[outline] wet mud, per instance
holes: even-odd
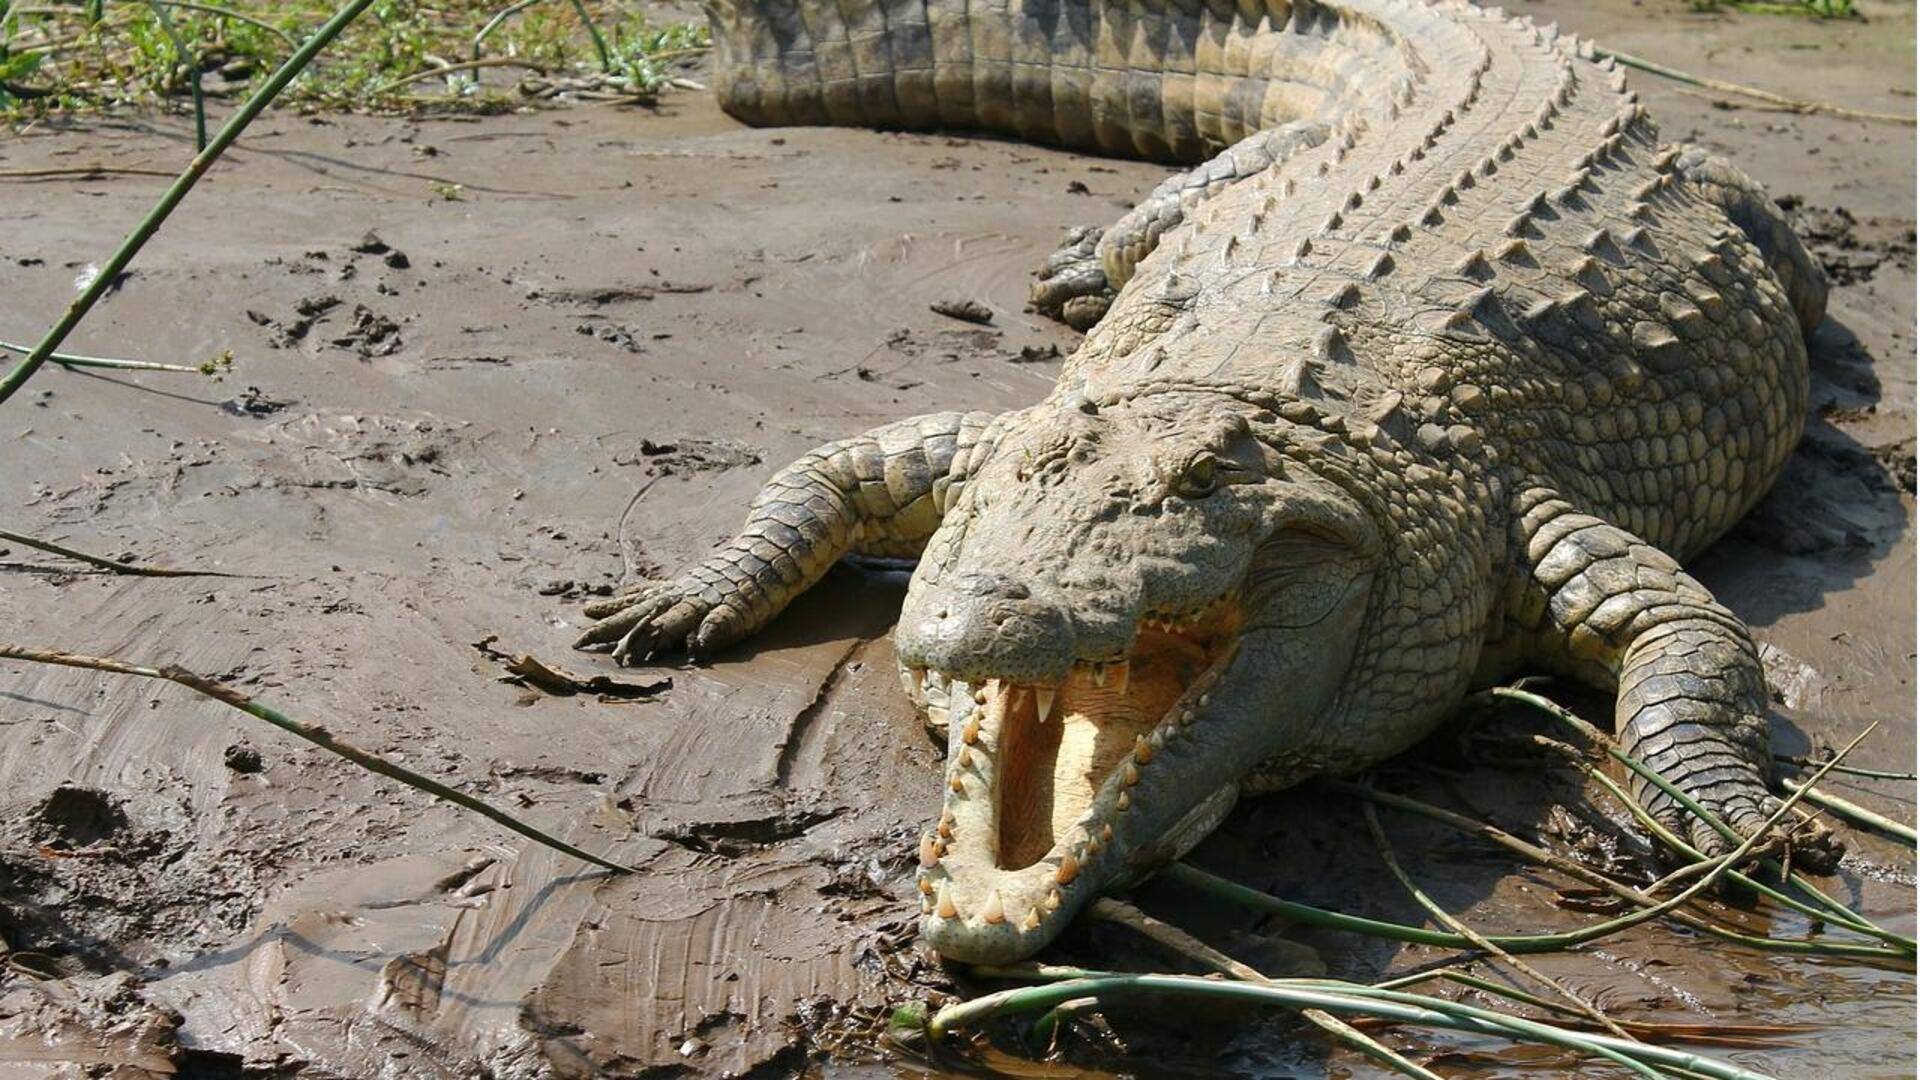
[[[842,567],[759,638],[703,667],[624,670],[567,650],[587,601],[689,559],[726,534],[768,472],[818,442],[917,411],[1020,406],[1043,394],[1077,335],[1022,310],[1029,275],[1070,226],[1111,222],[1167,170],[961,136],[740,128],[700,95],[676,94],[652,112],[591,106],[476,119],[269,115],[197,192],[68,347],[80,352],[190,363],[233,350],[226,380],[47,369],[0,419],[0,515],[11,529],[103,554],[235,577],[120,577],[0,544],[0,638],[202,671],[642,871],[602,874],[381,780],[172,685],[8,664],[0,679],[0,1076],[519,1077],[946,1073],[1373,1076],[1378,1068],[1267,1015],[1139,1010],[1075,1022],[1051,1066],[1011,1028],[986,1045],[884,1052],[878,1034],[892,1005],[981,989],[915,946],[914,839],[938,803],[939,754],[900,694],[887,637],[905,582],[899,571]],[[1830,319],[1816,337],[1809,435],[1776,493],[1694,568],[1765,642],[1782,754],[1814,755],[1881,721],[1857,762],[1902,770],[1914,759],[1914,129],[1767,111],[1637,77],[1665,132],[1729,154],[1785,201],[1836,283]],[[1535,963],[1630,1020],[1800,1025],[1761,1046],[1708,1049],[1774,1075],[1911,1076],[1913,977],[1856,963],[1765,956],[1658,925]],[[1865,4],[1867,25],[1693,13],[1682,3],[1552,3],[1524,9],[1666,64],[1865,108],[1912,112],[1912,8]],[[1294,899],[1374,917],[1420,923],[1349,800],[1306,791],[1247,802],[1193,860]],[[101,177],[0,187],[0,338],[30,339],[159,192],[157,179]],[[1451,732],[1378,780],[1605,866],[1652,865],[1623,814],[1562,767],[1460,754]],[[1590,899],[1468,838],[1388,813],[1396,854],[1436,899],[1483,931],[1561,930],[1600,917]],[[1149,884],[1138,902],[1257,966],[1291,971],[1307,945],[1333,974],[1367,978],[1431,962],[1438,951],[1272,925],[1170,884]],[[0,143],[8,169],[95,159],[184,161],[191,125],[177,116],[126,116],[38,127]],[[1858,832],[1833,891],[1897,930],[1914,932],[1912,852]],[[1450,1076],[1605,1075],[1556,1053],[1397,1030],[1384,1037]],[[1179,969],[1185,962],[1112,925],[1080,925],[1049,955],[1088,966]],[[1847,779],[1835,791],[1912,823],[1912,784]],[[1796,915],[1730,901],[1724,917],[1757,934],[1820,936]],[[1597,720],[1605,703],[1568,691]]]

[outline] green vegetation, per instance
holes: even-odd
[[[590,0],[379,0],[282,94],[281,101],[312,108],[396,111],[427,106],[491,112],[536,99],[566,96],[596,100],[649,100],[670,82],[675,64],[705,51],[709,40],[704,22],[653,23],[639,6]],[[207,99],[243,99],[260,85],[331,12],[323,0],[206,0],[50,0],[34,3],[0,0],[0,119],[17,122],[55,113],[97,110],[122,105],[189,104],[197,88]]]

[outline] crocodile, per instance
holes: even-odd
[[[1092,898],[1146,876],[1208,835],[1240,797],[1378,765],[1431,734],[1473,689],[1529,670],[1571,676],[1614,694],[1617,741],[1745,837],[1769,827],[1767,689],[1751,631],[1682,567],[1762,498],[1800,438],[1809,391],[1805,335],[1824,316],[1825,279],[1756,182],[1695,146],[1665,144],[1616,63],[1588,42],[1488,7],[1412,0],[712,0],[716,88],[725,111],[750,124],[969,130],[1188,165],[1111,228],[1077,230],[1043,268],[1035,305],[1090,328],[1042,402],[1008,412],[952,411],[902,420],[814,450],[770,479],[738,535],[679,573],[587,608],[595,622],[576,643],[630,663],[676,649],[702,657],[754,633],[845,555],[917,558],[893,640],[908,692],[947,746],[941,809],[918,846],[922,938],[952,960],[1006,963],[1044,948]],[[1709,854],[1730,845],[1660,786],[1634,776],[1632,793],[1654,820]],[[1761,839],[1795,846],[1795,865],[1831,869],[1840,845],[1817,823],[1796,820]]]

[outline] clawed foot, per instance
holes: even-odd
[[[1778,858],[1796,868],[1819,874],[1834,873],[1845,850],[1844,843],[1822,823],[1790,811],[1751,852],[1751,861],[1766,857]],[[1723,797],[1695,797],[1744,839],[1760,831],[1783,804],[1778,798],[1744,788]],[[1732,853],[1741,841],[1729,840],[1712,826],[1665,796],[1659,796],[1659,804],[1651,811],[1653,818],[1711,859]]]
[[[700,583],[679,579],[648,583],[628,593],[588,605],[584,610],[587,617],[599,619],[574,642],[574,648],[589,651],[610,652],[616,663],[623,665],[644,662],[658,652],[683,649],[689,657],[698,657],[725,646],[742,636],[739,614],[728,605],[710,598]]]
[[[1030,302],[1034,310],[1083,332],[1090,329],[1105,315],[1115,295],[1096,249],[1103,232],[1098,227],[1087,226],[1071,230],[1063,246],[1048,257],[1030,293]]]

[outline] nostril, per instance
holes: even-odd
[[[1030,594],[1026,586],[1019,581],[1003,575],[974,573],[963,576],[954,583],[955,587],[966,592],[983,597],[1012,600],[1024,600],[1029,598]]]

